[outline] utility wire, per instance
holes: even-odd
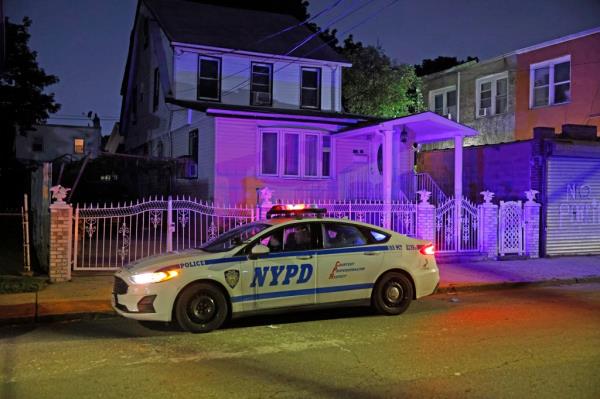
[[[357,11],[372,3],[374,0],[369,0],[356,7],[352,8],[341,16],[330,22],[324,29],[327,29],[337,22],[347,17]],[[319,50],[334,40],[332,39],[322,44],[314,49],[295,58],[273,72],[278,72],[308,55],[313,53]],[[221,98],[225,97],[235,92],[236,90],[246,86],[251,82],[251,77],[241,82],[229,89],[224,93],[222,93]],[[316,36],[318,32],[312,34],[306,39],[304,39],[301,43],[297,43],[293,48],[286,52],[283,56],[288,56],[303,45]],[[358,26],[367,21],[362,19],[361,23],[355,25],[354,27]],[[250,67],[247,67],[239,72],[240,73],[250,69]],[[399,1],[400,0],[394,0],[392,3]],[[318,30],[322,31],[323,29]]]

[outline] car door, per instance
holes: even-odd
[[[339,222],[323,222],[322,227],[322,241],[323,249],[319,250],[318,261],[318,290],[317,303],[325,303],[368,298],[375,278],[381,267],[383,256],[382,246],[374,244],[366,230],[355,224]]]
[[[289,223],[258,238],[253,245],[261,244],[269,247],[270,251],[267,255],[247,261],[243,268],[244,299],[246,303],[245,310],[256,310],[316,304],[317,260],[316,251],[320,233],[318,224],[304,223]]]

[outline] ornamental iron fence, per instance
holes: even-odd
[[[163,198],[155,197],[132,203],[77,206],[74,213],[74,237],[73,270],[115,270],[129,263],[143,258],[168,252],[185,250],[196,247],[225,231],[255,219],[255,207],[221,205],[189,198]]]

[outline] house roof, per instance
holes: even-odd
[[[406,129],[410,133],[414,135],[416,141],[422,143],[436,142],[453,139],[457,136],[467,137],[468,136],[474,136],[478,134],[476,130],[472,128],[454,121],[430,111],[423,112],[377,122],[373,122],[356,127],[352,126],[335,133],[339,137],[343,137],[348,138],[371,134],[375,131],[382,130]]]
[[[209,102],[190,101],[178,100],[167,96],[166,102],[172,104],[182,107],[199,111],[212,115],[230,116],[243,118],[262,119],[293,120],[298,121],[300,120],[318,122],[332,123],[344,125],[355,125],[359,123],[379,121],[379,119],[372,117],[360,115],[338,112],[333,112],[299,109],[291,109],[253,106],[237,105]]]
[[[286,32],[265,40],[260,40],[286,28],[298,25],[300,21],[290,15],[213,5],[183,0],[142,0],[156,18],[170,40],[174,42],[278,55],[282,55],[342,63],[348,63],[348,61],[320,39],[317,35],[298,49],[288,54],[289,50],[310,36],[313,32],[304,25],[298,26]]]

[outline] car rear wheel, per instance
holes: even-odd
[[[373,306],[379,313],[387,315],[398,315],[404,312],[408,308],[413,297],[413,288],[409,279],[403,274],[395,272],[389,272],[382,277],[377,283],[372,294],[372,302]]]
[[[207,283],[199,283],[188,287],[183,291],[178,300],[175,307],[175,317],[179,325],[183,330],[195,333],[205,333],[219,328],[227,318],[229,310],[227,300],[221,290],[215,286]]]

